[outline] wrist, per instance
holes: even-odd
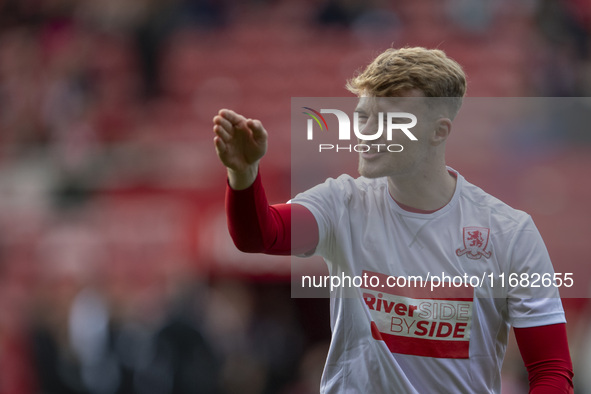
[[[246,189],[252,185],[256,179],[258,172],[258,163],[257,163],[248,167],[244,170],[238,171],[228,168],[227,170],[228,182],[231,188],[235,190],[242,190]]]

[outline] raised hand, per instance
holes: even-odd
[[[249,187],[256,178],[259,162],[266,152],[268,135],[260,121],[246,118],[228,109],[222,109],[213,119],[213,130],[215,134],[214,143],[218,156],[223,164],[227,167],[230,186],[237,190]]]

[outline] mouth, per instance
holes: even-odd
[[[374,150],[371,150],[366,152],[361,152],[360,155],[363,159],[367,160],[371,160],[376,158],[386,152]]]
[[[360,153],[360,155],[363,159],[368,160],[374,159],[380,156],[381,154],[386,152],[386,148],[385,150],[383,144],[381,144],[376,141],[367,141],[359,140],[359,144],[363,145],[369,149],[366,151]]]

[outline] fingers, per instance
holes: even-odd
[[[220,117],[228,121],[233,127],[238,128],[244,128],[244,127],[246,123],[246,119],[244,116],[240,115],[235,112],[231,110],[225,109],[223,109],[219,111],[219,113]]]
[[[213,123],[216,125],[220,125],[221,126],[228,131],[230,131],[233,127],[232,123],[228,120],[220,115],[216,115],[213,119]]]
[[[232,135],[229,131],[229,130],[220,125],[215,125],[213,128],[214,132],[218,138],[219,137],[223,142],[228,142],[232,139]]]
[[[228,142],[234,134],[234,128],[232,124],[226,119],[220,115],[216,115],[213,119],[214,127],[213,125],[213,130],[216,135],[220,137],[223,141]]]
[[[259,120],[249,119],[230,110],[226,109],[222,109],[213,119],[214,125],[213,130],[216,135],[224,144],[228,144],[237,137],[239,138],[252,138],[258,144],[266,144],[267,137],[267,133],[262,124]]]
[[[232,137],[234,137],[235,131],[248,132],[250,133],[250,129],[247,125],[247,120],[244,116],[240,115],[233,111],[226,109],[222,109],[213,119],[214,126],[213,131],[225,142],[229,142]]]
[[[222,139],[218,136],[215,136],[213,142],[214,140],[214,143],[217,155],[221,158],[221,156],[225,153],[227,148],[226,145]]]

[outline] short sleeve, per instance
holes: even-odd
[[[512,239],[508,252],[508,258],[510,270],[506,275],[508,290],[509,321],[514,327],[523,328],[562,323],[566,321],[559,293],[553,282],[554,271],[549,255],[542,238],[532,219],[528,216],[523,224]]]
[[[336,179],[330,178],[323,183],[295,196],[290,202],[302,205],[311,211],[317,222],[319,233],[319,243],[313,255],[326,256],[329,250],[333,247],[334,241],[334,230],[340,221],[351,193],[350,183],[354,179],[347,175],[342,175]]]

